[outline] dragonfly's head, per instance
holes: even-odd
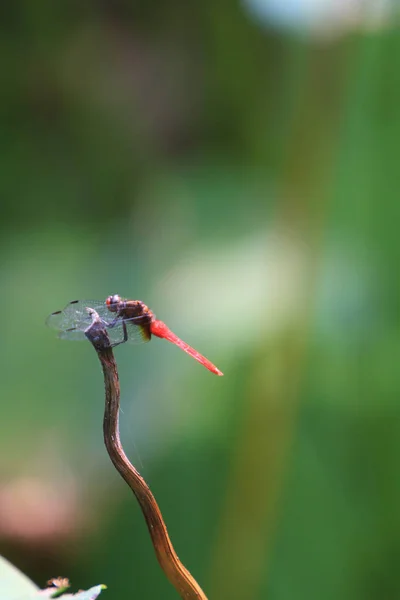
[[[121,302],[121,298],[118,294],[107,297],[106,302],[105,302],[108,308],[111,312],[117,312],[119,308],[119,306]]]

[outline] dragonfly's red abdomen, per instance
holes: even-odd
[[[176,345],[196,360],[211,372],[222,377],[223,374],[217,367],[206,358],[182,340],[167,327],[165,323],[159,320],[155,319],[150,323],[150,332],[156,336],[167,340]]]

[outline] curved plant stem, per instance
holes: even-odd
[[[153,495],[144,479],[130,462],[125,454],[120,441],[119,428],[120,387],[117,367],[108,335],[99,317],[95,311],[88,309],[92,319],[92,324],[85,332],[86,336],[95,348],[103,369],[105,388],[105,409],[103,425],[104,439],[107,450],[112,462],[117,470],[136,496],[146,521],[151,538],[158,561],[165,574],[182,598],[186,599],[207,600],[206,596],[195,580],[179,559],[172,545],[160,510]]]

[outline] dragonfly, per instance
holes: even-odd
[[[93,300],[76,300],[69,302],[63,310],[55,311],[47,317],[46,324],[50,327],[59,331],[58,338],[72,340],[86,340],[85,332],[91,324],[92,320],[89,309],[96,311],[110,338],[111,346],[114,347],[126,342],[134,343],[149,342],[152,336],[165,339],[180,348],[214,374],[221,376],[224,375],[215,365],[172,332],[165,323],[157,319],[155,315],[142,301],[124,299],[116,294],[107,297],[105,301]]]

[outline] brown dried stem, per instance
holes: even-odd
[[[119,426],[120,388],[117,367],[108,335],[97,313],[89,308],[92,319],[92,325],[86,330],[85,334],[94,347],[101,363],[104,375],[105,389],[105,409],[103,425],[104,439],[107,450],[112,462],[117,470],[136,496],[146,521],[157,558],[165,574],[182,598],[188,599],[207,600],[206,596],[196,581],[179,559],[170,540],[161,512],[153,495],[144,479],[130,462],[125,454],[120,441]]]

